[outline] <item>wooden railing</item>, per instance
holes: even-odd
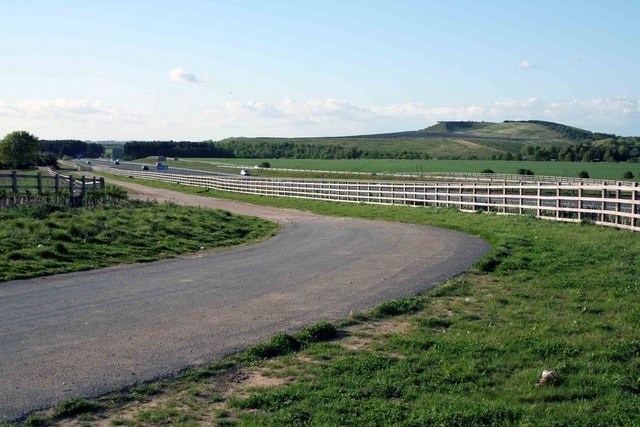
[[[104,178],[93,177],[92,179],[87,179],[83,176],[76,178],[72,175],[68,176],[62,175],[49,170],[49,174],[45,175],[40,172],[35,174],[19,173],[16,171],[11,171],[7,173],[0,173],[0,190],[4,190],[14,194],[16,193],[33,192],[40,194],[49,191],[57,192],[64,191],[78,195],[83,195],[87,190],[104,188]]]
[[[274,168],[249,167],[249,166],[234,165],[226,163],[214,163],[217,167],[233,169],[262,169],[268,171],[274,171],[291,173],[310,174],[324,174],[356,176],[368,177],[377,176],[383,179],[386,177],[428,180],[445,181],[492,182],[512,182],[517,183],[521,182],[574,183],[597,184],[607,183],[608,184],[614,184],[618,181],[589,178],[565,177],[542,175],[531,175],[488,173],[456,172],[438,172],[424,171],[412,173],[378,173],[354,171],[333,171],[306,169]]]
[[[544,219],[574,222],[589,222],[601,225],[640,231],[640,187],[638,183],[624,182],[581,183],[482,182],[467,183],[463,182],[417,182],[338,180],[292,179],[228,176],[185,175],[161,172],[108,169],[110,173],[187,185],[248,194],[336,201],[342,202],[395,205],[455,207],[463,211],[473,212],[480,211],[508,214],[531,215]]]
[[[53,202],[71,206],[84,206],[84,198],[93,190],[105,188],[104,178],[95,177],[88,179],[83,176],[76,178],[72,175],[65,176],[49,170],[48,175],[41,172],[35,174],[21,173],[14,171],[6,173],[0,173],[0,208],[6,208],[21,205],[28,205]]]

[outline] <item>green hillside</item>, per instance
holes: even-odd
[[[170,157],[204,157],[270,159],[284,158],[297,159],[401,159],[424,160],[438,159],[457,160],[511,160],[515,159],[581,161],[640,161],[640,137],[618,137],[614,135],[592,132],[556,123],[533,121],[506,121],[502,123],[461,121],[443,121],[422,130],[377,134],[333,137],[291,138],[258,137],[254,138],[238,137],[215,141],[196,142],[182,141],[131,141],[124,145],[124,158],[131,159],[160,155]]]
[[[590,139],[591,132],[554,123],[537,121],[509,121],[501,123],[465,121],[441,121],[435,125],[421,130],[390,133],[339,137],[295,138],[230,138],[217,142],[216,146],[233,152],[235,157],[268,158],[280,157],[285,158],[385,158],[408,159],[506,159],[515,158],[525,153],[527,146],[542,147],[552,146],[565,147]]]

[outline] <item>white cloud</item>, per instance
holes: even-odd
[[[184,81],[192,83],[204,83],[205,81],[196,77],[196,75],[183,69],[178,67],[173,69],[169,71],[168,75],[171,81]]]
[[[546,100],[535,97],[523,99],[500,100],[492,103],[449,106],[428,105],[419,103],[403,103],[380,106],[362,105],[337,98],[297,100],[286,98],[276,103],[253,100],[217,105],[213,104],[204,112],[181,106],[172,111],[136,111],[87,99],[34,99],[18,102],[0,101],[0,131],[7,133],[14,130],[25,129],[42,138],[115,139],[186,139],[193,140],[218,139],[230,136],[332,136],[390,132],[421,129],[443,120],[475,120],[480,121],[527,120],[537,119],[558,122],[590,130],[625,135],[640,135],[640,100],[625,97],[561,100]]]
[[[516,66],[521,69],[527,69],[531,70],[532,69],[536,69],[541,68],[537,65],[536,65],[525,59],[523,59],[516,63]]]
[[[120,108],[110,107],[99,101],[95,101],[84,99],[76,99],[59,98],[55,99],[47,99],[43,100],[31,99],[16,103],[12,103],[0,102],[0,112],[4,115],[17,118],[34,119],[61,118],[72,118],[80,116],[91,117],[119,117],[128,116],[133,119],[136,115],[124,109]]]
[[[58,99],[32,99],[14,103],[0,101],[0,130],[9,132],[18,129],[25,129],[41,138],[70,139],[98,139],[127,138],[127,133],[132,134],[135,129],[144,126],[146,118],[143,114],[137,113],[125,108],[110,106],[98,101],[83,99],[78,99],[56,98]]]
[[[472,120],[485,121],[522,120],[543,120],[559,122],[595,131],[620,132],[622,128],[634,126],[640,118],[640,101],[627,98],[605,98],[581,100],[548,101],[535,97],[525,99],[498,101],[487,105],[432,106],[416,103],[405,103],[378,107],[364,106],[337,99],[312,99],[301,102],[286,98],[282,102],[272,104],[255,101],[227,103],[224,109],[207,112],[207,117],[219,126],[248,129],[246,136],[287,136],[291,135],[308,136],[337,135],[388,132],[422,128],[441,120]]]

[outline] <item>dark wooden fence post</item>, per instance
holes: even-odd
[[[14,194],[18,192],[17,179],[17,171],[13,170],[12,172],[11,170],[12,189],[12,191]]]
[[[73,175],[70,175],[69,178],[69,206],[73,207],[74,205],[74,195],[73,191],[74,183],[74,179]]]
[[[37,174],[37,190],[39,195],[43,194],[42,193],[42,173],[39,171]]]

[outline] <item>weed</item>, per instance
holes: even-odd
[[[270,358],[287,354],[297,351],[302,347],[302,343],[298,340],[290,335],[285,333],[281,333],[276,335],[266,342],[258,345],[247,350],[247,355],[251,358],[263,359]]]
[[[100,402],[79,398],[71,399],[65,401],[56,407],[53,412],[53,417],[58,418],[69,417],[91,412],[96,412],[101,410],[105,407]]]
[[[374,317],[382,318],[413,313],[423,308],[424,304],[422,299],[418,297],[409,297],[384,303],[378,306],[371,312]]]
[[[336,327],[332,324],[328,322],[321,322],[314,325],[312,325],[302,330],[297,336],[298,340],[305,344],[330,340],[334,338],[338,335],[338,331]]]

